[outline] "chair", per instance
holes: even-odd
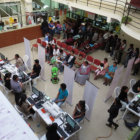
[[[64,49],[68,48],[67,47],[67,44],[63,43],[61,43],[61,47]]]
[[[66,46],[68,47],[66,49],[70,52],[74,49],[70,46]]]
[[[45,133],[43,136],[41,136],[40,140],[47,140],[46,135]]]
[[[60,46],[61,46],[62,43],[59,41],[57,41],[57,45]]]
[[[132,90],[133,85],[137,82],[136,81],[135,79],[131,79],[130,82],[130,88],[128,92],[128,94],[131,93],[134,95],[138,94],[136,93]]]
[[[77,49],[73,49],[75,55],[78,55],[79,54],[79,50]]]
[[[24,55],[23,59],[25,67],[29,72],[29,69],[27,63],[29,59],[29,56],[28,55]]]
[[[40,41],[42,40],[38,38],[37,41],[38,42],[34,44],[33,43],[32,48],[38,48],[38,44],[41,44],[42,41]]]
[[[35,86],[37,82],[37,80],[41,78],[40,75],[39,76],[33,79],[33,85]]]
[[[88,61],[92,63],[93,63],[94,58],[91,56],[87,56],[86,59]]]
[[[42,41],[41,45],[45,48],[46,48],[47,44],[45,41]]]
[[[90,66],[91,70],[95,72],[97,70],[97,66],[99,66],[101,62],[100,60],[96,59],[94,59],[94,65],[92,65]]]
[[[15,104],[14,107],[15,109],[24,120],[30,119],[28,118],[33,116],[34,115],[30,114],[26,116],[23,112],[21,112],[19,108],[21,108],[19,106]]]
[[[121,88],[119,87],[117,87],[114,89],[115,97],[118,97],[121,91]]]
[[[82,55],[83,58],[87,57],[85,56],[87,55],[83,52],[78,53],[81,55]]]
[[[56,38],[53,38],[55,45],[56,43]]]

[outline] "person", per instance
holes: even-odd
[[[104,58],[104,60],[102,64],[103,64],[103,69],[100,71],[98,73],[98,70],[95,74],[94,80],[95,80],[100,76],[104,76],[109,66],[108,59],[106,58]]]
[[[108,122],[110,123],[105,124],[109,127],[112,127],[112,124],[115,128],[116,129],[117,129],[119,125],[114,122],[113,119],[115,119],[118,115],[120,107],[121,109],[121,104],[119,99],[117,97],[114,102],[111,106],[109,110],[108,111],[109,115]]]
[[[58,59],[60,59],[60,61],[64,61],[65,60],[67,55],[66,54],[61,48],[60,50],[60,54]]]
[[[108,72],[106,72],[104,80],[104,83],[103,84],[107,86],[109,83],[110,85],[110,83],[113,78],[115,72],[117,68],[117,63],[115,62],[114,61],[113,65],[112,65],[108,68]]]
[[[55,48],[53,50],[53,56],[59,56],[60,54],[60,52],[57,46],[55,46]]]
[[[130,45],[130,46],[127,51],[127,54],[125,59],[124,66],[126,68],[129,60],[131,59],[133,54],[134,48],[133,46],[135,45],[131,44]]]
[[[10,91],[11,89],[11,82],[10,84],[11,78],[11,73],[6,73],[4,77],[4,79],[5,87],[9,89]]]
[[[18,99],[19,101],[20,94],[22,94],[24,92],[22,83],[20,82],[19,81],[18,76],[17,75],[13,75],[13,77],[11,81],[10,80],[11,88],[12,89],[14,94],[15,94],[15,101],[17,104]]]
[[[26,101],[27,97],[26,94],[22,93],[22,95],[21,93],[19,97],[16,102],[16,103],[18,106],[21,112],[22,112],[26,115],[34,114],[36,112],[32,109],[33,105],[29,105]]]
[[[64,42],[68,45],[72,45],[74,41],[74,40],[72,35],[69,35],[69,39],[68,37]]]
[[[16,63],[15,62],[15,66],[21,70],[22,71],[26,70],[25,69],[24,61],[23,60],[19,55],[20,54],[15,54],[15,58],[14,58],[11,60],[14,60],[15,59]]]
[[[139,93],[140,91],[140,80],[139,80],[133,85],[132,89],[135,93]]]
[[[44,40],[48,45],[49,39],[49,34],[48,31],[45,35]]]
[[[112,48],[110,54],[111,58],[113,56],[116,44],[117,44],[118,39],[118,35],[115,35],[115,37],[114,35],[111,43],[111,46],[110,47]]]
[[[53,124],[47,127],[46,139],[49,140],[65,140],[63,138],[58,135],[57,131],[57,127],[58,127],[57,123],[53,123]]]
[[[62,30],[62,27],[59,21],[57,21],[56,30],[57,37],[59,40],[60,36]]]
[[[83,119],[85,115],[86,109],[85,105],[85,101],[84,100],[80,100],[77,105],[76,105],[73,113],[73,117],[75,120],[76,121],[79,123],[82,119],[83,121]]]
[[[76,59],[74,55],[74,51],[73,50],[70,52],[71,53],[67,55],[64,63],[65,64],[70,68],[72,68],[74,64],[75,60]]]
[[[53,38],[54,35],[55,27],[55,26],[52,20],[51,20],[48,26],[49,26],[49,32]]]
[[[92,39],[93,42],[96,42],[98,38],[98,34],[99,35],[97,31],[95,31],[93,36]]]
[[[30,74],[31,78],[33,79],[39,76],[41,71],[41,67],[39,63],[39,60],[37,58],[35,61],[34,59],[34,64],[32,72]]]
[[[101,74],[99,73],[104,69],[104,65],[105,64],[101,63],[100,64],[95,71],[95,75],[97,75]],[[96,76],[95,77],[94,79],[96,79]]]
[[[75,77],[75,81],[82,85],[84,85],[87,79],[88,81],[90,74],[90,66],[88,62],[86,61],[85,61],[76,73]]]
[[[49,32],[48,22],[47,22],[46,18],[43,18],[43,21],[41,25],[42,34],[44,37],[46,33]]]
[[[134,63],[139,56],[139,48],[136,48],[132,55],[134,56],[132,57],[135,57]]]
[[[132,75],[137,75],[139,71],[140,65],[140,54],[139,56],[134,62],[134,69]]]
[[[67,38],[66,37],[66,22],[64,21],[62,26],[63,32],[63,39]]]
[[[126,40],[123,40],[120,48],[119,48],[117,60],[117,64],[119,64],[121,61],[122,56],[125,49],[127,45],[126,42]]]
[[[76,58],[74,68],[75,66],[74,70],[78,68],[80,68],[84,61],[84,60],[81,54],[78,55],[80,56]]]
[[[128,99],[127,95],[128,91],[128,87],[127,86],[123,86],[121,89],[121,91],[118,97],[118,98],[122,104],[123,106],[122,105],[122,110],[126,108],[126,106],[128,103]]]
[[[55,104],[56,102],[58,106],[61,106],[65,101],[68,95],[68,92],[66,88],[67,87],[65,83],[62,83],[60,86],[60,88],[58,93],[55,99],[54,100]]]

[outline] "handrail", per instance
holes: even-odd
[[[128,17],[130,16],[134,18],[133,19],[130,25],[137,29],[140,29],[138,26],[140,25],[140,16],[139,17],[135,15],[132,15],[130,12],[131,9],[135,9],[127,2],[127,0],[124,1],[120,0],[116,0],[110,1],[112,0],[108,1],[110,0],[97,0],[99,1],[93,0],[88,0],[80,1],[82,0],[77,0],[74,2],[79,3],[77,2],[84,3],[88,6],[91,5],[98,7],[100,9],[104,8],[105,9],[111,10],[115,14],[116,12],[121,14],[123,18],[123,16],[126,16],[127,17],[125,22],[125,26],[126,25],[128,21]],[[136,24],[134,26],[132,23],[132,22]],[[136,19],[139,20],[139,21],[136,21]],[[136,10],[140,11],[139,9]],[[109,6],[112,5],[112,7]]]

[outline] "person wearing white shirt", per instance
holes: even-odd
[[[56,45],[55,48],[53,50],[53,56],[59,56],[60,54],[60,52],[58,48],[57,47]]]

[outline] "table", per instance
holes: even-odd
[[[138,95],[134,97],[131,101],[126,107],[126,109],[124,113],[122,118],[124,119],[125,115],[129,112],[133,113],[134,114],[139,117],[139,118],[138,126],[140,126],[140,111],[139,113],[134,110],[128,106],[134,101],[137,101],[140,97],[139,98],[140,95]]]
[[[30,89],[31,91],[31,79],[32,81],[31,77],[29,77],[23,70],[23,72],[18,69],[15,65],[8,63],[6,63],[0,67],[0,72],[2,75],[2,80],[7,72],[8,72],[12,73],[12,77],[14,75],[18,75],[19,77],[20,83],[21,81],[24,86],[26,84],[29,83]]]
[[[37,136],[35,135],[31,129],[27,124],[21,117],[14,108],[11,104],[6,98],[0,90],[0,127],[1,125],[0,130],[0,140],[39,140]]]
[[[33,107],[34,111],[40,116],[47,125],[51,125],[53,123],[57,123],[60,128],[61,126],[61,128],[67,136],[65,139],[66,140],[73,136],[74,135],[82,129],[78,123],[67,113],[62,110],[58,105],[53,102],[52,101],[48,96],[46,97],[45,95],[44,98],[46,98],[46,101],[41,105],[44,106],[39,109],[36,108],[35,105]],[[74,132],[70,134],[65,130],[66,126],[66,122],[67,124],[66,119],[64,122],[64,116],[65,116],[68,115],[73,121],[79,129],[75,130]],[[50,118],[50,116],[52,116],[50,112],[47,110],[51,110],[50,109],[45,107],[45,105],[46,103],[55,104],[53,105],[57,106],[58,109],[56,109],[60,111],[60,115],[54,119],[54,120],[53,122]],[[44,113],[43,114],[42,109],[45,109],[46,112]],[[58,133],[62,138],[62,136],[58,131]],[[28,100],[26,101],[30,104],[31,104]],[[33,97],[34,95],[35,94],[30,95]],[[44,100],[43,98],[42,100]]]

